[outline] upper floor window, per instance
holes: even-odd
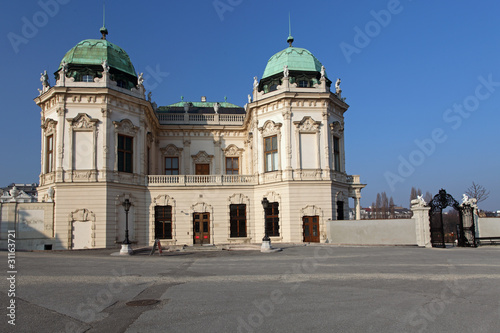
[[[118,134],[118,145],[117,149],[118,155],[118,171],[132,173],[133,171],[133,138],[125,135]]]
[[[305,80],[299,80],[298,83],[298,87],[309,87],[309,81]]]
[[[165,160],[165,175],[179,175],[179,158],[177,157],[166,157]]]
[[[121,80],[117,80],[117,86],[122,88],[126,88],[126,85],[125,81]]]
[[[46,152],[45,156],[46,158],[46,162],[45,173],[48,173],[53,171],[53,135],[50,135],[46,137]]]
[[[334,166],[334,170],[337,171],[341,171],[340,164],[341,166],[340,159],[340,140],[339,138],[334,136],[333,139],[333,152]]]
[[[238,175],[239,173],[239,158],[237,157],[226,157],[226,174],[231,175]]]
[[[93,82],[94,80],[94,79],[93,75],[83,75],[82,77],[82,81],[85,82]]]
[[[278,170],[278,151],[277,136],[275,135],[265,138],[264,137],[264,142],[265,164],[265,172],[275,171]]]

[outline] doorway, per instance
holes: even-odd
[[[197,244],[201,245],[206,244],[210,244],[210,214],[205,212],[206,213],[193,213],[193,244]]]
[[[320,242],[319,231],[319,217],[317,216],[304,216],[303,219],[303,242],[314,242],[318,243]]]

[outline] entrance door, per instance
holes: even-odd
[[[209,175],[209,164],[196,164],[195,167],[195,174],[198,175]]]
[[[303,241],[306,242],[320,242],[319,231],[319,217],[317,216],[304,216],[303,219]]]
[[[210,222],[209,213],[193,213],[193,228],[194,232],[193,233],[194,237],[193,242],[195,244],[210,244]]]

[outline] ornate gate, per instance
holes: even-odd
[[[475,239],[474,212],[474,207],[467,203],[460,205],[451,195],[447,194],[445,190],[441,189],[428,205],[430,207],[429,214],[431,237],[431,243],[433,247],[445,247],[445,238],[443,218],[443,208],[452,207],[459,212],[459,219],[457,224],[458,240],[458,246],[476,246]]]

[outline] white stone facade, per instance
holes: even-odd
[[[319,228],[315,241],[326,242],[326,220],[348,215],[348,197],[355,198],[358,220],[360,191],[364,187],[357,176],[347,175],[345,168],[344,139],[344,112],[349,108],[339,94],[331,92],[323,76],[320,84],[307,88],[298,87],[287,80],[275,90],[265,94],[254,87],[253,101],[246,105],[246,114],[225,114],[218,112],[207,114],[159,114],[155,104],[145,97],[144,88],[140,84],[130,91],[119,87],[105,75],[93,82],[77,82],[63,78],[35,99],[41,110],[41,165],[39,201],[54,202],[54,248],[72,249],[113,247],[124,240],[125,214],[122,204],[127,197],[133,204],[128,215],[130,240],[140,245],[152,245],[156,236],[157,207],[171,206],[171,238],[162,239],[162,244],[191,245],[195,242],[194,214],[205,213],[208,228],[207,241],[211,244],[240,243],[259,243],[264,235],[265,215],[261,201],[266,197],[270,203],[278,203],[278,235],[271,236],[272,242],[307,242],[303,224],[305,217],[313,216]],[[244,219],[245,236],[231,237],[231,222],[230,205],[245,205]],[[125,172],[120,170],[118,136],[131,138],[131,169]],[[266,171],[265,139],[275,137],[277,147],[270,155]],[[165,175],[167,157],[176,159],[178,175]],[[238,158],[237,174],[227,174],[226,158]],[[196,175],[198,165],[208,165],[208,174]]]

